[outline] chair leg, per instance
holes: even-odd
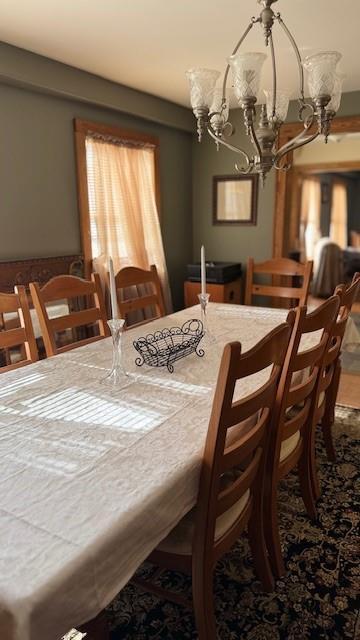
[[[337,363],[334,373],[332,382],[330,386],[327,390],[325,403],[326,402],[324,415],[321,422],[323,437],[328,459],[334,463],[336,460],[336,455],[332,435],[332,426],[335,420],[335,408],[341,372],[341,365]]]
[[[266,546],[263,521],[263,513],[261,509],[261,514],[256,514],[253,512],[248,523],[248,530],[249,542],[251,550],[256,573],[262,585],[263,590],[266,592],[271,592],[274,588],[274,578],[272,573]]]
[[[192,585],[194,612],[199,640],[217,640],[216,624],[214,610],[213,581],[213,571],[211,567],[198,566],[194,565],[192,573]]]
[[[285,567],[281,549],[280,537],[278,519],[277,494],[277,485],[274,479],[267,487],[268,490],[265,490],[264,501],[264,510],[265,534],[266,544],[269,556],[270,563],[273,574],[276,578],[282,577],[285,573]]]
[[[316,503],[320,498],[321,494],[321,490],[316,466],[316,461],[315,450],[313,450],[312,455],[310,466],[311,482],[311,486],[313,498],[315,502]]]
[[[313,491],[312,481],[315,471],[314,467],[311,467],[310,456],[305,446],[298,464],[298,472],[302,497],[308,514],[311,519],[315,520],[317,516],[316,507]]]

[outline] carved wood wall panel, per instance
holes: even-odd
[[[83,257],[80,255],[71,255],[67,256],[61,256],[42,258],[32,258],[23,260],[9,261],[0,261],[0,292],[13,292],[14,286],[20,284],[26,286],[27,290],[30,282],[38,282],[42,285],[55,276],[72,273],[81,276],[83,275]]]

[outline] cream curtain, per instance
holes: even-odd
[[[153,147],[131,146],[88,136],[86,140],[86,152],[92,253],[95,263],[101,273],[101,264],[106,268],[109,255],[113,258],[115,271],[127,266],[136,266],[147,270],[152,263],[156,265],[162,285],[167,313],[172,311],[171,297],[155,195],[155,151]]]
[[[316,245],[321,236],[320,220],[321,200],[321,188],[320,181],[315,178],[305,178],[302,183],[301,204],[301,213],[300,220],[301,222],[300,237],[301,248],[305,255],[305,259],[313,259]]]
[[[342,249],[346,249],[347,245],[347,190],[346,185],[344,182],[336,180],[333,184],[332,195],[331,220],[330,225],[330,238]]]

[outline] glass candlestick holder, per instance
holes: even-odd
[[[210,297],[210,294],[207,293],[203,294],[201,292],[198,296],[200,304],[201,312],[201,318],[204,330],[204,340],[205,340],[211,343],[215,342],[215,338],[211,333],[209,328],[208,317],[207,310],[208,312],[208,305]]]
[[[111,332],[113,350],[112,353],[112,367],[110,371],[102,380],[102,382],[116,386],[126,381],[129,375],[124,368],[122,358],[122,337],[125,321],[126,320],[118,318],[120,319],[111,319],[107,322]]]

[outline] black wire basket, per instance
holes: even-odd
[[[192,319],[187,321],[180,327],[166,328],[162,330],[138,339],[132,343],[141,356],[136,358],[135,362],[137,366],[141,366],[145,363],[154,367],[161,367],[166,366],[169,372],[173,374],[174,368],[173,364],[178,360],[193,353],[200,357],[204,357],[204,350],[199,348],[199,344],[204,335],[203,323],[197,319]]]

